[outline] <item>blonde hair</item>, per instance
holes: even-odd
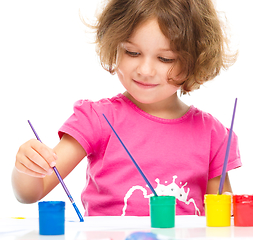
[[[97,22],[93,27],[96,31],[96,36],[97,52],[102,66],[108,71],[113,74],[116,70],[120,44],[128,40],[136,27],[142,23],[152,18],[156,18],[162,33],[169,39],[173,51],[178,53],[180,63],[185,76],[180,83],[173,82],[177,85],[181,85],[181,93],[185,94],[199,88],[203,83],[208,81],[217,76],[222,68],[226,69],[236,61],[236,54],[227,54],[228,45],[228,41],[222,24],[213,5],[212,0],[109,0],[97,18]]]

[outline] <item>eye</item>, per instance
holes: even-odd
[[[133,52],[131,51],[125,50],[125,53],[130,56],[135,57],[139,56],[141,54],[137,52]]]
[[[175,59],[171,59],[160,57],[158,57],[161,62],[166,63],[172,63],[176,60]]]

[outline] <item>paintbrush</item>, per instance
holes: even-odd
[[[147,184],[155,196],[157,196],[157,195],[154,189],[143,172],[128,150],[120,138],[117,133],[112,126],[109,121],[103,113],[103,115],[104,117],[111,128],[122,145],[129,156],[139,172],[144,179]]]
[[[84,221],[82,216],[73,199],[63,180],[58,171],[56,167],[53,167],[53,169],[61,184],[67,195],[75,210],[80,220],[80,222],[83,222]],[[38,141],[42,142],[39,137],[32,125],[30,121],[28,119],[28,122],[36,137]]]
[[[233,131],[233,127],[235,115],[237,103],[237,99],[236,97],[235,101],[233,113],[232,118],[231,125],[230,129],[229,134],[227,145],[225,157],[223,167],[222,173],[221,177],[220,182],[218,193],[218,195],[222,194],[223,187],[225,179],[227,167],[228,159],[230,148],[232,136]]]

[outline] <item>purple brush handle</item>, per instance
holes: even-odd
[[[109,121],[103,113],[103,115],[104,117],[107,122],[118,139],[125,150],[134,164],[141,175],[146,182],[149,187],[153,193],[156,197],[158,196],[151,184],[148,180],[147,178],[139,166],[130,153],[124,144],[115,130],[112,126]]]
[[[220,183],[218,193],[219,195],[222,194],[223,187],[225,179],[227,167],[228,160],[230,148],[232,136],[233,128],[234,121],[236,108],[237,104],[237,99],[236,97],[235,101],[233,113],[231,125],[229,133],[228,141],[227,146],[223,167]]]
[[[56,167],[53,167],[53,169],[58,178],[64,189],[67,195],[70,199],[71,203],[74,202],[72,197],[65,184],[62,179],[62,178],[59,173]],[[38,141],[42,142],[35,130],[32,125],[30,121],[28,119],[28,122],[34,133]]]
[[[75,203],[70,193],[65,184],[56,167],[53,167],[53,169],[55,173],[63,187],[74,208],[80,220],[80,222],[83,222],[84,221],[82,216]],[[28,119],[28,122],[36,137],[38,141],[42,142],[39,137],[32,125],[30,121]]]
[[[63,180],[58,171],[56,167],[53,167],[53,169],[55,173],[63,187],[65,191],[71,202],[72,204],[74,201],[64,182],[63,181]]]

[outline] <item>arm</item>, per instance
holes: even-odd
[[[66,133],[54,149],[50,149],[45,145],[36,140],[31,140],[21,146],[17,154],[15,166],[12,175],[12,184],[15,195],[18,200],[23,203],[30,203],[37,202],[49,193],[59,182],[58,177],[54,174],[52,174],[53,170],[51,167],[56,166],[63,179],[70,173],[87,154],[80,144],[73,138]]]
[[[207,186],[206,194],[217,194],[219,189],[219,187],[221,176],[216,177],[211,179],[209,179]],[[231,193],[232,195],[232,189],[231,187],[229,177],[227,172],[226,175],[223,188],[222,193]]]

